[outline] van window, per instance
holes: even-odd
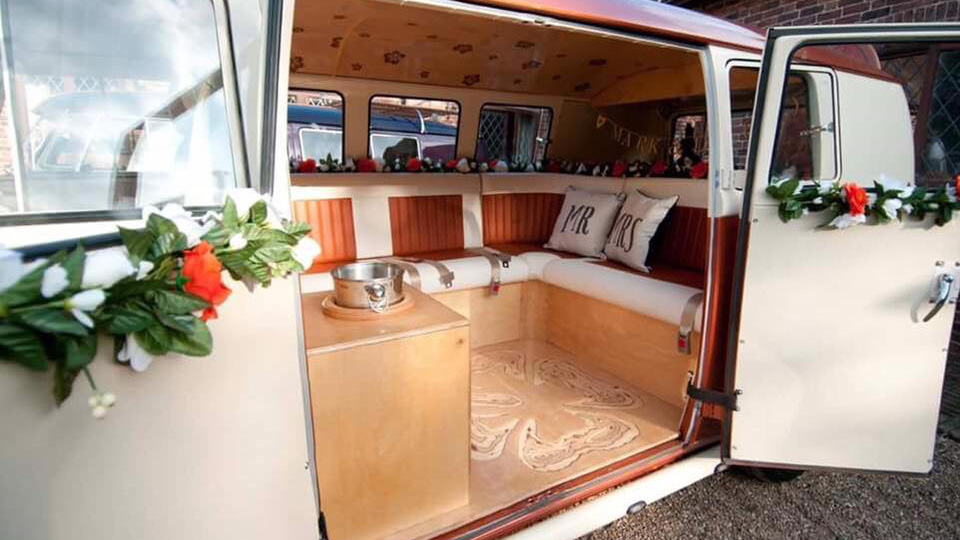
[[[670,141],[671,145],[670,149],[672,160],[684,168],[688,168],[702,161],[709,161],[709,144],[706,113],[685,114],[675,117],[673,122]]]
[[[452,159],[456,156],[457,140],[460,112],[460,105],[454,101],[391,96],[373,96],[370,101],[369,118],[369,157],[385,159],[389,164],[398,159],[403,162],[413,157],[444,161]]]
[[[532,163],[544,158],[548,144],[553,111],[546,107],[533,107],[484,104],[481,109],[478,128],[476,158],[481,161],[489,161],[495,159],[501,159],[510,163]]]
[[[343,152],[344,99],[339,93],[327,91],[299,90],[290,90],[288,94],[288,152],[291,160],[302,161],[309,159],[320,161],[328,158],[342,162],[344,158]]]
[[[3,67],[4,86],[14,90],[3,99],[2,121],[5,138],[0,136],[0,215],[118,210],[174,202],[190,206],[220,205],[224,191],[241,183],[233,150],[243,142],[231,139],[230,126],[239,126],[239,113],[227,104],[219,49],[217,28],[212,0],[182,0],[159,9],[152,0],[128,0],[124,2],[62,2],[58,0],[10,0],[2,4],[8,58]]]
[[[824,72],[807,72],[797,71],[789,77],[786,99],[781,111],[780,130],[774,160],[774,171],[771,179],[796,178],[803,180],[833,180],[837,174],[833,81],[832,76]],[[731,131],[734,170],[745,170],[758,72],[756,68],[734,67],[730,71]]]

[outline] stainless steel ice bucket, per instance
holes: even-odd
[[[331,273],[334,281],[335,299],[338,306],[350,308],[368,308],[378,313],[384,313],[388,307],[403,300],[403,277],[404,271],[399,265],[381,262],[358,262],[337,267]]]

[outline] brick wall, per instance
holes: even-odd
[[[960,21],[960,0],[740,0],[721,0],[716,2],[706,1],[677,1],[673,3],[744,24],[760,27],[830,24],[931,22]]]

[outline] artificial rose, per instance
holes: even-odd
[[[957,174],[954,179],[954,186],[957,193],[960,194],[960,174]]]
[[[667,164],[662,161],[658,161],[653,164],[650,170],[650,174],[655,176],[659,176],[665,173],[667,169]]]
[[[707,162],[703,161],[693,166],[690,170],[690,175],[692,179],[704,179],[707,177],[709,169]]]
[[[854,216],[864,215],[866,209],[869,203],[869,198],[865,189],[853,183],[848,183],[843,185],[843,192],[849,207],[849,213]]]
[[[377,171],[377,166],[376,162],[372,159],[366,158],[368,159],[361,159],[357,164],[356,172],[361,172],[368,173]]]
[[[627,168],[624,162],[619,160],[614,162],[610,174],[613,177],[620,177],[624,176]]]
[[[41,293],[44,298],[50,298],[62,292],[69,284],[67,276],[67,272],[59,263],[49,267],[44,271],[41,284]]]
[[[506,161],[502,160],[495,160],[494,164],[491,167],[492,170],[496,172],[509,172],[509,165]]]
[[[85,289],[100,287],[109,288],[117,282],[137,272],[137,268],[133,266],[129,259],[125,248],[117,247],[94,251],[87,253],[85,259],[81,286]]]
[[[414,158],[410,158],[406,163],[405,170],[408,172],[420,172],[422,168],[420,159]]]
[[[461,158],[457,163],[456,167],[455,167],[458,172],[463,173],[468,173],[472,170],[469,161],[465,158]]]
[[[555,160],[549,160],[546,167],[547,172],[554,173],[561,173],[563,169],[561,163]]]
[[[446,170],[450,172],[454,172],[456,169],[458,162],[456,159],[451,159],[446,162],[444,167],[445,169]]]
[[[317,162],[313,159],[308,159],[303,161],[298,165],[297,172],[302,173],[315,173],[317,170]]]
[[[210,306],[204,310],[201,319],[205,321],[217,318],[216,306],[221,305],[231,293],[230,289],[222,284],[222,265],[213,253],[212,246],[206,242],[202,242],[194,248],[184,252],[184,262],[181,274],[188,280],[183,290],[208,302]]]

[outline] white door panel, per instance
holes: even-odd
[[[786,224],[778,218],[777,201],[767,195],[789,57],[801,45],[914,40],[958,41],[960,25],[915,25],[911,27],[890,26],[776,29],[770,33],[761,70],[748,168],[733,315],[740,322],[731,336],[730,350],[735,353],[727,381],[727,392],[737,391],[737,410],[731,412],[725,427],[724,458],[732,463],[799,468],[814,467],[924,473],[931,467],[947,349],[954,309],[951,304],[928,322],[923,322],[939,272],[957,273],[960,267],[960,219],[938,228],[932,221],[861,225],[843,231],[818,229],[832,218],[831,212],[815,213]],[[893,144],[912,154],[909,126],[900,121],[897,129],[876,125],[883,113],[882,92],[867,92],[855,108],[841,100],[836,110],[840,125],[851,124],[874,126],[868,133],[843,132],[839,142],[844,181],[870,186],[880,173],[912,177],[912,171],[879,167],[889,157],[899,165],[911,163],[900,156],[875,156],[876,150]],[[869,173],[848,178],[849,167],[857,163],[873,163]],[[902,100],[902,90],[894,82],[876,82],[890,86],[888,94]]]

